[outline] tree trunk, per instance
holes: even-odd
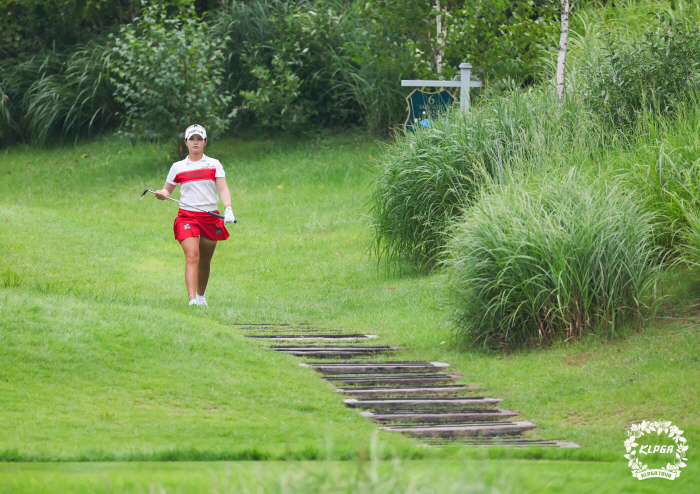
[[[569,17],[570,11],[569,0],[561,0],[560,29],[560,35],[558,53],[558,59],[556,73],[557,96],[560,104],[564,104],[566,87],[565,74],[569,29]]]
[[[442,69],[442,62],[444,54],[444,38],[442,22],[442,16],[439,14],[436,17],[437,37],[436,35],[437,46],[435,50],[435,58],[436,70],[439,75]],[[441,7],[440,0],[436,0],[436,10],[440,12]]]

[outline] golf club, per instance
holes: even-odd
[[[172,198],[168,197],[167,199],[174,201],[183,206],[192,208],[209,214],[216,217],[223,219],[225,219],[225,216],[210,211],[206,211],[200,208],[193,206],[187,204]],[[141,197],[142,197],[148,192],[154,193],[155,195],[155,192],[150,190],[146,188],[142,194]],[[234,220],[234,223],[237,223],[237,220]]]

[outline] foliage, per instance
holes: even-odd
[[[572,97],[561,113],[552,91],[523,91],[511,89],[489,97],[489,101],[473,107],[469,113],[446,115],[432,122],[431,127],[401,134],[385,150],[378,166],[371,203],[371,224],[373,232],[370,248],[378,257],[385,256],[389,259],[407,259],[417,266],[430,267],[440,258],[448,224],[472,201],[481,185],[490,181],[501,183],[512,175],[541,167],[543,163],[558,159],[565,164],[567,149],[586,136],[590,126],[580,104]]]
[[[583,72],[588,86],[587,100],[590,108],[616,127],[628,129],[633,126],[639,113],[647,107],[660,114],[673,111],[678,104],[688,99],[700,84],[700,26],[686,21],[667,19],[661,16],[658,23],[647,30],[641,40],[629,40],[607,33],[605,50],[597,60],[588,63]]]
[[[700,126],[700,106],[696,95],[688,102],[677,105],[675,116],[652,115],[648,109],[645,118],[640,118],[634,129],[632,145],[634,149],[633,155],[626,160],[627,164],[618,164],[619,173],[631,189],[638,192],[640,201],[659,218],[659,226],[656,231],[656,242],[668,256],[681,259],[692,264],[700,264],[700,137],[697,130]]]
[[[251,121],[266,130],[302,129],[312,125],[337,125],[357,122],[361,107],[351,89],[351,78],[358,68],[351,60],[344,45],[353,43],[353,33],[356,28],[351,12],[342,4],[309,1],[291,2],[284,0],[259,0],[254,2],[233,1],[217,14],[213,31],[220,36],[228,36],[227,59],[228,87],[236,93],[236,110],[241,122]]]
[[[454,237],[448,247],[451,290],[461,342],[490,348],[511,348],[551,342],[560,339],[570,340],[591,333],[613,333],[623,322],[640,310],[642,293],[654,278],[653,216],[634,200],[630,192],[606,179],[591,180],[584,174],[571,171],[566,174],[554,173],[545,177],[535,177],[529,182],[498,187],[482,193],[480,199],[454,230]]]
[[[16,139],[42,142],[52,135],[76,135],[111,124],[116,108],[113,98],[113,89],[108,76],[110,56],[105,47],[94,43],[78,47],[69,55],[47,51],[19,60],[6,60],[0,63],[0,142]]]
[[[438,13],[444,26],[444,67],[440,74],[448,79],[458,74],[458,65],[465,61],[473,64],[476,73],[482,77],[497,80],[512,79],[520,83],[533,80],[543,59],[555,49],[554,38],[557,27],[556,19],[557,9],[554,2],[513,2],[509,0],[443,1],[439,12],[434,3],[421,0],[371,0],[357,3],[362,15],[368,20],[371,43],[364,44],[364,61],[377,60],[382,65],[393,66],[395,71],[417,78],[434,78],[437,72],[435,54],[442,48],[436,39],[437,17]]]
[[[49,49],[61,52],[79,44],[86,44],[97,37],[113,31],[121,24],[132,21],[139,11],[144,0],[7,0],[0,3],[0,44],[3,48],[0,58],[12,58]],[[191,0],[160,0],[159,4],[167,6],[170,12],[174,12],[193,2]]]
[[[179,16],[168,16],[165,9],[160,6],[148,6],[133,23],[121,27],[119,35],[114,38],[113,58],[111,64],[113,75],[112,81],[116,87],[115,99],[126,107],[123,116],[124,127],[123,134],[133,138],[152,140],[181,137],[186,127],[195,122],[204,125],[212,137],[225,130],[231,120],[226,110],[231,100],[229,93],[221,89],[224,71],[223,67],[225,40],[210,36],[208,25],[201,20],[191,7]]]

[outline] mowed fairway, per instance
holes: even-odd
[[[695,301],[698,287],[687,274],[667,278],[660,290],[672,295],[662,314],[690,320],[656,320],[651,328],[619,341],[567,345],[501,356],[457,352],[452,347],[441,285],[444,274],[393,273],[364,255],[372,159],[380,153],[379,145],[361,135],[348,134],[320,140],[268,140],[215,142],[205,151],[223,163],[239,224],[229,228],[231,238],[217,247],[207,296],[209,309],[188,307],[184,281],[184,258],[171,230],[178,205],[140,196],[144,188],[160,189],[173,159],[170,145],[129,145],[113,137],[55,149],[16,148],[2,154],[0,177],[5,190],[0,205],[0,461],[217,460],[360,458],[375,435],[385,442],[384,456],[469,458],[512,457],[605,460],[606,464],[588,463],[575,475],[576,462],[545,463],[505,462],[483,468],[505,471],[501,464],[513,464],[512,483],[490,484],[507,491],[529,477],[535,486],[557,486],[564,477],[583,492],[593,465],[604,465],[594,484],[617,479],[613,493],[664,485],[688,488],[700,472],[693,445],[700,439],[699,398],[695,388],[700,376],[700,338],[691,325],[697,315],[681,310]],[[376,427],[345,407],[333,387],[299,365],[297,359],[260,348],[260,343],[243,337],[235,323],[302,323],[382,336],[378,343],[406,345],[398,359],[444,360],[488,395],[504,398],[503,407],[519,411],[539,426],[530,437],[573,440],[584,446],[579,450],[434,450],[402,437],[375,432]],[[623,460],[625,431],[632,421],[670,419],[684,430],[690,446],[688,466],[678,481],[636,481]],[[8,485],[52,484],[54,476],[68,483],[72,466],[54,471],[51,465],[7,466],[0,477]],[[169,467],[155,466],[159,473],[123,465],[127,485],[133,473],[146,489],[150,483],[168,484]],[[197,484],[205,492],[212,490],[209,467],[223,476],[223,465],[183,466],[208,479]],[[287,466],[265,468],[263,476],[278,476]],[[410,463],[410,470],[424,471],[420,463]],[[458,461],[444,473],[464,468]]]
[[[338,455],[357,453],[359,443],[368,441],[375,428],[343,405],[337,394],[311,371],[300,368],[294,358],[264,350],[226,322],[311,322],[322,325],[342,313],[370,307],[381,310],[380,284],[371,264],[361,261],[364,193],[367,185],[366,161],[375,149],[350,137],[320,145],[271,151],[273,145],[227,143],[211,150],[225,165],[240,225],[231,228],[232,238],[217,248],[208,293],[210,309],[188,307],[183,278],[183,255],[171,232],[177,204],[139,197],[144,187],[160,188],[170,164],[166,147],[131,147],[113,139],[74,148],[36,152],[10,152],[3,161],[1,174],[10,191],[2,204],[1,248],[2,364],[0,371],[0,449],[2,456],[22,459],[271,458],[297,457],[316,458],[330,441]],[[411,443],[397,436],[397,446]]]

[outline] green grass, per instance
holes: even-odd
[[[231,229],[232,238],[217,248],[208,292],[209,310],[190,310],[184,286],[182,253],[171,232],[176,205],[138,197],[145,186],[160,187],[170,163],[167,147],[125,146],[116,139],[101,139],[79,146],[44,150],[18,148],[7,151],[0,162],[5,194],[0,200],[0,452],[5,461],[187,460],[306,459],[326,457],[328,449],[334,459],[361,457],[376,429],[344,406],[332,387],[298,365],[296,358],[274,354],[245,339],[232,324],[247,322],[301,323],[381,334],[381,343],[406,345],[400,359],[444,360],[468,382],[482,385],[481,394],[504,397],[503,407],[518,410],[539,426],[530,437],[572,439],[584,447],[580,450],[434,450],[416,446],[414,441],[383,433],[387,454],[407,458],[550,458],[563,462],[538,467],[550,472],[546,477],[582,479],[568,460],[604,460],[627,486],[623,444],[628,424],[644,419],[668,419],[679,425],[691,445],[688,472],[697,467],[693,447],[700,438],[699,399],[693,387],[700,376],[700,336],[688,327],[699,318],[692,306],[700,291],[688,273],[669,273],[658,290],[670,296],[660,309],[662,315],[684,317],[692,321],[659,320],[623,341],[587,340],[579,344],[500,355],[457,352],[450,338],[441,274],[389,274],[363,253],[369,235],[366,216],[372,172],[368,167],[380,151],[364,136],[348,134],[315,141],[228,141],[213,143],[209,153],[224,163],[239,225]],[[39,483],[53,482],[51,474],[25,474]],[[160,482],[158,475],[145,473],[138,482]],[[173,473],[171,486],[184,477]],[[209,467],[186,467],[194,472]]]
[[[0,465],[0,494],[19,492],[26,494],[54,492],[69,492],[77,494],[117,492],[122,493],[164,492],[169,494],[188,493],[211,493],[224,494],[246,492],[269,493],[375,493],[400,492],[405,494],[480,493],[615,493],[632,493],[694,492],[699,488],[698,469],[688,466],[679,479],[672,481],[657,479],[641,481],[632,478],[625,464],[615,463],[556,461],[511,461],[495,460],[483,461],[437,460],[406,461],[395,460],[380,462],[246,462],[226,463],[202,462],[162,463],[22,464]]]

